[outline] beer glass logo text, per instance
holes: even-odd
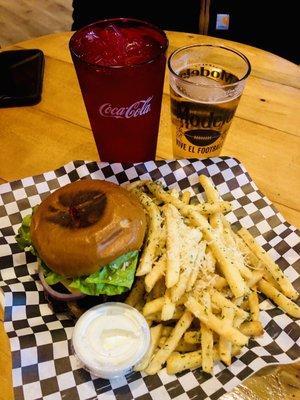
[[[196,128],[198,127],[203,129],[220,128],[229,123],[232,119],[235,113],[235,109],[232,110],[220,109],[219,113],[216,106],[216,112],[212,111],[204,112],[200,115],[199,111],[194,109],[195,107],[189,103],[181,102],[183,103],[173,104],[172,113],[183,122],[181,124],[187,128],[192,127]]]
[[[232,84],[238,82],[238,78],[234,75],[222,69],[214,67],[196,66],[195,67],[189,68],[186,69],[180,72],[179,76],[184,79],[189,79],[189,78],[198,76],[200,77],[204,77],[228,84]]]
[[[151,110],[151,102],[154,96],[151,96],[146,99],[138,101],[129,106],[125,107],[121,106],[122,107],[112,105],[111,103],[106,103],[102,104],[99,108],[99,112],[101,116],[105,117],[118,118],[134,118],[142,116],[150,112]]]

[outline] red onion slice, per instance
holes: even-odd
[[[39,272],[39,277],[43,287],[46,292],[52,297],[56,300],[61,301],[68,301],[77,300],[82,298],[86,296],[85,294],[78,292],[80,293],[73,293],[67,294],[58,292],[52,288],[51,287],[46,281],[43,273],[40,269]]]

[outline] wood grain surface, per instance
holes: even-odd
[[[72,19],[72,0],[13,0],[0,0],[0,47],[6,46],[35,37],[57,32],[63,32],[71,29]]]
[[[300,226],[300,100],[300,70],[297,65],[265,51],[241,44],[211,37],[184,33],[167,32],[170,41],[169,54],[176,48],[185,45],[199,43],[217,43],[230,46],[243,52],[249,59],[252,65],[252,73],[247,83],[223,149],[221,154],[235,157],[242,162],[260,189],[276,206],[289,223]],[[37,106],[1,109],[0,132],[1,155],[0,160],[0,183],[17,179],[54,169],[72,160],[80,159],[89,160],[99,160],[68,49],[68,43],[71,32],[40,37],[20,43],[9,48],[40,48],[45,53],[46,59],[42,101]],[[158,159],[172,158],[169,101],[168,70],[165,81],[157,155]],[[7,385],[11,370],[11,365],[0,363],[0,387]],[[3,333],[0,332],[0,349],[9,354]],[[5,399],[11,399],[7,393]]]

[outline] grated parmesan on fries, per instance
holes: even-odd
[[[294,301],[298,295],[291,283],[272,259],[258,244],[246,229],[242,228],[238,233],[234,232],[223,214],[231,209],[230,204],[222,200],[209,178],[201,174],[199,181],[205,191],[207,201],[196,205],[190,205],[190,192],[179,193],[175,188],[170,191],[164,190],[159,183],[148,181],[137,181],[127,187],[135,195],[144,207],[149,219],[149,228],[137,273],[137,281],[125,302],[141,310],[151,328],[152,343],[148,352],[136,369],[154,375],[166,364],[168,374],[173,374],[188,369],[201,367],[205,372],[212,373],[214,361],[222,360],[227,366],[231,364],[233,356],[238,355],[251,337],[259,336],[264,332],[259,316],[259,305],[258,292],[263,293],[285,312],[295,318],[300,318],[300,308]]]

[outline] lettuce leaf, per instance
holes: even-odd
[[[37,253],[35,249],[32,244],[30,233],[30,227],[32,219],[32,216],[38,206],[39,205],[32,207],[32,213],[28,215],[27,215],[23,218],[22,223],[20,227],[16,236],[16,240],[21,250],[26,250],[30,251],[33,255],[37,256]]]
[[[78,290],[88,295],[97,295],[102,294],[111,295],[115,295],[123,293],[129,290],[133,284],[138,258],[138,251],[134,251],[125,254],[119,257],[109,264],[103,267],[98,271],[88,276],[74,278],[69,285],[70,287]],[[65,277],[56,273],[49,269],[43,261],[40,261],[42,267],[43,267],[45,279],[50,286],[66,279]]]
[[[32,218],[32,214],[30,214],[24,217],[20,229],[19,227],[18,233],[16,236],[16,240],[19,246],[23,251],[27,248],[32,246],[30,232],[30,226]]]
[[[43,269],[43,272],[45,280],[49,285],[53,285],[61,281],[66,279],[65,277],[59,274],[58,274],[50,269],[48,267],[43,260],[38,257],[38,260],[40,265]]]
[[[75,278],[69,286],[79,290],[83,293],[90,295],[106,294],[107,295],[115,295],[123,293],[129,290],[133,284],[138,258],[138,250],[124,254],[109,264],[105,266],[98,271],[86,277]]]
[[[63,276],[60,275],[52,271],[51,271],[45,276],[45,280],[49,285],[53,285],[63,280],[64,279]]]

